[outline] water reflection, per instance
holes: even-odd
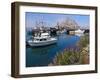
[[[75,34],[76,36],[80,36],[78,37],[85,35],[82,33],[77,34],[79,33]]]
[[[40,55],[44,55],[48,53],[51,49],[56,47],[57,45],[57,43],[54,44],[46,46],[38,47],[28,47],[31,49],[33,54]]]

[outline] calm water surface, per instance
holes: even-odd
[[[41,66],[48,66],[48,64],[52,62],[54,58],[57,53],[62,51],[67,48],[71,48],[75,47],[80,38],[80,36],[74,35],[60,34],[62,35],[57,36],[58,42],[57,40],[57,44],[55,44],[47,46],[35,48],[31,47],[26,47],[26,67],[30,67]]]

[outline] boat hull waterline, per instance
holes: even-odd
[[[29,39],[28,44],[33,47],[44,46],[53,44],[57,43],[57,39],[56,38],[52,38],[52,39],[45,41],[39,41],[35,42],[34,40],[30,40]]]

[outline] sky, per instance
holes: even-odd
[[[47,27],[52,27],[56,25],[58,21],[59,22],[60,22],[66,19],[66,18],[70,18],[74,20],[78,23],[79,26],[83,27],[86,26],[84,27],[88,26],[89,27],[90,16],[89,15],[85,15],[73,14],[59,14],[45,13],[38,13],[30,12],[26,12],[25,15],[25,23],[27,24],[25,24],[27,28],[31,28],[36,26],[36,21],[37,23],[43,21],[45,25],[49,26]]]

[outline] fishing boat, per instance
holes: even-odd
[[[48,34],[50,33],[41,33],[41,35],[33,37],[33,38],[34,39],[28,40],[28,44],[31,46],[35,47],[44,46],[56,43],[57,42],[57,38],[52,37]]]
[[[83,34],[84,32],[84,30],[81,30],[79,29],[74,32],[77,34]]]

